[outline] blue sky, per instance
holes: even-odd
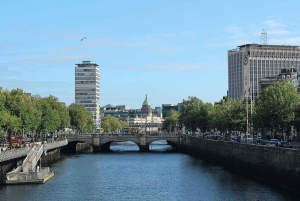
[[[245,43],[260,43],[260,34],[264,28],[268,35],[268,44],[277,44],[300,45],[300,25],[299,15],[300,1],[272,1],[194,0],[79,0],[66,1],[62,0],[41,1],[35,0],[10,0],[0,2],[0,86],[8,90],[20,88],[33,94],[39,94],[44,97],[51,94],[68,105],[74,102],[74,90],[75,86],[74,75],[75,64],[87,59],[100,65],[101,73],[101,106],[108,104],[124,104],[134,108],[140,108],[147,94],[152,107],[159,106],[163,104],[176,104],[191,96],[195,96],[206,102],[216,102],[226,94],[228,88],[227,59],[227,51]],[[87,38],[80,42],[83,37]]]

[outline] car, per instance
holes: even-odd
[[[275,142],[276,146],[276,147],[280,146],[281,143],[280,142],[278,139],[270,139],[270,142]]]
[[[292,148],[291,144],[290,143],[289,141],[288,145],[286,141],[282,141],[279,146],[279,147],[283,147]]]
[[[269,144],[269,140],[263,140],[262,143],[262,145],[268,145]]]
[[[269,142],[268,146],[272,147],[276,147],[276,142],[274,141],[269,141]]]

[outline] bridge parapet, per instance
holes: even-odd
[[[50,143],[48,143],[44,144],[44,151],[46,154],[47,150],[53,149],[64,146],[68,144],[68,140],[66,139],[64,140],[57,141]]]
[[[0,153],[0,162],[6,161],[21,157],[26,156],[27,156],[27,154],[32,150],[29,148],[18,148],[20,149],[5,151]]]

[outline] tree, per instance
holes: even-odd
[[[173,109],[171,109],[167,114],[162,125],[163,130],[168,130],[169,132],[174,131],[175,125],[177,125],[179,121],[178,122],[179,116],[179,112]]]
[[[72,126],[83,133],[86,132],[93,132],[94,128],[94,122],[92,113],[86,110],[83,106],[76,104],[75,105],[74,103],[69,106],[69,111],[71,126]]]
[[[229,131],[233,131],[237,130],[245,132],[247,127],[247,107],[246,109],[247,106],[248,105],[243,103],[244,99],[242,98],[239,99],[227,101],[226,106],[225,115],[227,120],[226,125],[227,123],[227,130]]]
[[[49,97],[45,98],[44,98],[47,102],[53,111],[54,110],[58,114],[59,120],[58,118],[59,124],[56,128],[57,130],[61,130],[70,126],[70,119],[68,107],[64,104],[66,103],[59,102],[58,98],[55,97],[51,95]]]
[[[34,98],[31,98],[31,96],[20,89],[14,89],[10,92],[6,90],[2,91],[1,95],[3,102],[4,106],[11,117],[15,117],[20,119],[22,124],[18,124],[14,126],[14,129],[20,131],[24,129],[24,131],[36,130],[39,125],[41,121],[41,111],[38,109],[37,104]]]
[[[254,117],[255,121],[255,125],[261,129],[261,130],[266,128],[278,133],[286,133],[288,137],[290,135],[291,127],[296,121],[296,111],[299,106],[299,96],[295,87],[286,79],[281,82],[277,82],[263,90],[260,94],[256,104],[255,115]]]
[[[183,124],[186,128],[191,130],[193,132],[197,130],[199,128],[202,132],[207,130],[208,128],[208,113],[209,109],[213,106],[209,103],[203,103],[203,101],[195,97],[190,97],[189,100],[183,100],[182,105],[179,116],[179,122]]]
[[[40,105],[40,108],[42,112],[42,119],[40,124],[39,125],[38,130],[41,131],[46,134],[46,133],[53,132],[59,128],[60,126],[60,118],[58,110],[53,109],[50,104],[49,101],[49,99],[45,98],[38,100]]]
[[[124,125],[126,126],[125,122],[121,120],[117,119],[117,118],[110,115],[106,115],[101,121],[101,126],[104,130],[106,132],[118,132],[122,130],[123,127],[124,129]]]
[[[224,104],[223,105],[215,104],[209,111],[209,127],[212,129],[217,129],[217,130],[222,132],[223,134],[227,129],[227,124],[228,120],[226,114],[226,108]]]

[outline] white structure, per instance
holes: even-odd
[[[248,95],[253,97],[254,100],[259,95],[260,89],[259,81],[263,78],[273,77],[279,75],[282,69],[294,68],[299,69],[300,65],[300,51],[299,46],[281,45],[273,45],[251,44],[239,45],[237,49],[229,50],[228,53],[228,97],[232,99],[236,99],[242,97],[245,93],[249,93]]]
[[[91,112],[92,112],[95,123],[97,127],[100,127],[101,122],[100,121],[100,70],[99,65],[90,61],[82,61],[82,63],[80,64],[76,64],[75,71],[75,103],[83,106],[87,110]]]

